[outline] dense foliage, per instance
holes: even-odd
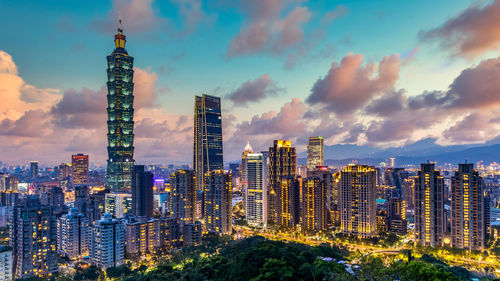
[[[235,241],[225,237],[207,237],[203,246],[188,248],[161,261],[157,267],[151,268],[144,266],[131,270],[130,265],[126,265],[106,271],[106,276],[125,281],[187,280],[197,281],[210,280],[260,281],[265,280],[303,280],[308,281],[331,280],[400,280],[404,281],[441,280],[471,280],[473,274],[462,268],[449,266],[430,255],[425,255],[418,259],[414,259],[410,261],[398,259],[394,257],[369,257],[362,259],[359,265],[349,268],[338,260],[347,260],[348,252],[344,249],[332,247],[328,244],[324,244],[317,246],[268,240],[258,236]],[[74,280],[97,280],[96,275],[90,276],[99,269],[91,267],[87,270],[78,274],[79,278]]]

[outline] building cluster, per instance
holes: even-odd
[[[88,155],[80,154],[72,155],[71,163],[62,163],[50,171],[53,176],[50,180],[41,180],[38,162],[32,161],[26,174],[21,175],[30,179],[30,184],[21,184],[17,176],[0,173],[0,226],[9,226],[9,248],[0,248],[0,280],[12,280],[16,278],[50,277],[59,272],[58,256],[64,256],[72,260],[85,261],[104,269],[119,266],[128,258],[133,259],[185,246],[201,244],[203,233],[231,234],[233,229],[233,185],[241,193],[246,223],[256,227],[274,227],[284,230],[317,233],[336,226],[343,234],[361,237],[371,237],[390,232],[406,234],[409,228],[414,229],[416,241],[425,246],[439,246],[448,243],[455,247],[470,249],[484,248],[485,237],[489,232],[490,198],[485,191],[485,181],[471,164],[461,164],[450,178],[450,190],[445,189],[444,178],[432,163],[423,164],[414,176],[404,169],[395,167],[395,158],[391,159],[391,167],[383,169],[365,165],[352,164],[338,170],[325,166],[323,137],[310,137],[307,146],[307,165],[299,165],[296,150],[290,140],[275,140],[268,150],[255,152],[248,142],[242,154],[242,161],[236,171],[224,170],[222,131],[221,101],[219,97],[203,95],[195,97],[194,120],[193,166],[180,169],[170,168],[167,176],[156,178],[158,167],[147,167],[135,164],[134,155],[133,59],[125,49],[126,38],[120,28],[115,38],[115,49],[107,58],[108,159],[103,184],[97,184],[91,180]]]

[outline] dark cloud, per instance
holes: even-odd
[[[381,116],[390,116],[402,110],[406,106],[407,99],[403,90],[393,91],[389,92],[378,98],[372,101],[368,105],[365,109],[367,113],[376,115]]]
[[[242,105],[246,105],[251,102],[257,102],[265,98],[270,95],[275,95],[284,90],[279,88],[275,82],[270,78],[269,74],[265,74],[253,80],[250,80],[244,83],[238,88],[227,96],[234,104],[238,106]]]
[[[500,0],[496,0],[487,5],[482,5],[479,3],[474,3],[460,13],[456,16],[449,19],[439,27],[426,31],[421,31],[419,36],[422,41],[438,41],[444,50],[451,50],[452,54],[456,56],[463,56],[467,58],[473,58],[483,53],[490,51],[496,51],[500,46]]]
[[[318,79],[313,86],[310,94],[306,100],[310,105],[314,105],[341,115],[351,113],[361,108],[373,98],[378,96],[387,91],[392,89],[399,76],[399,56],[395,55],[384,57],[380,63],[376,64],[370,63],[363,67],[363,55],[357,55],[350,53],[342,59],[341,64],[333,63],[327,75],[323,78]]]
[[[50,125],[48,121],[48,114],[42,110],[30,110],[25,112],[23,116],[16,120],[4,119],[0,123],[0,136],[26,137],[35,138],[45,136]]]

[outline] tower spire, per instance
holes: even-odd
[[[117,29],[117,33],[115,36],[115,48],[118,49],[118,48],[125,49],[126,37],[127,36],[123,35],[122,23],[121,12],[119,12],[119,17],[118,22],[119,24]]]

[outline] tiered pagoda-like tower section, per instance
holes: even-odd
[[[118,32],[115,36],[115,48],[111,55],[107,56],[108,67],[107,72],[108,80],[107,84],[108,92],[107,98],[108,104],[108,119],[107,123],[108,127],[108,157],[106,179],[106,188],[112,191],[130,191],[132,183],[132,175],[134,163],[133,155],[134,151],[133,143],[134,139],[133,129],[134,125],[133,116],[134,115],[133,102],[134,98],[133,93],[133,57],[129,56],[125,48],[126,38],[123,34],[123,30],[119,28]]]

